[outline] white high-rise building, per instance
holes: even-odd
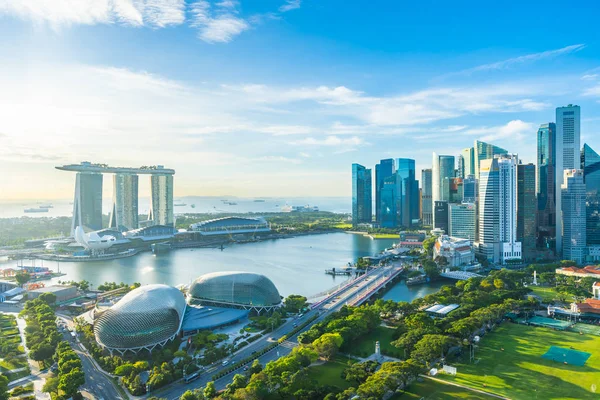
[[[475,204],[471,203],[463,203],[461,204],[449,204],[448,208],[449,216],[449,236],[459,238],[468,239],[472,245],[476,239],[476,232],[477,228],[476,224],[477,218],[476,212],[477,208]]]
[[[563,259],[575,261],[580,264],[584,262],[586,249],[586,186],[584,182],[584,175],[583,170],[577,169],[563,171],[563,183],[561,186],[562,210],[562,241]]]
[[[482,160],[480,164],[479,201],[479,238],[477,244],[478,252],[492,262],[504,264],[508,261],[521,259],[521,243],[517,241],[517,159],[515,155],[504,154],[496,156],[492,159]]]
[[[565,107],[558,107],[556,110],[556,175],[555,193],[556,203],[556,249],[557,255],[561,255],[563,242],[562,237],[563,231],[561,215],[562,215],[562,187],[565,170],[580,169],[580,106],[570,104]]]

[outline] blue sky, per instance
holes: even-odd
[[[56,164],[86,160],[122,165],[162,164],[176,169],[176,195],[303,196],[349,196],[351,162],[373,167],[380,158],[415,157],[418,169],[429,167],[432,151],[454,155],[477,139],[486,140],[519,154],[525,162],[535,162],[535,135],[539,124],[554,120],[554,107],[571,103],[582,106],[582,141],[600,151],[600,60],[596,2],[526,2],[506,1],[490,7],[474,1],[442,2],[275,0],[236,1],[128,0],[24,0],[19,2],[0,0],[0,139],[1,187],[0,198],[70,198],[74,177],[53,168]]]

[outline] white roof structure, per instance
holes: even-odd
[[[443,304],[437,304],[435,305],[430,307],[425,310],[426,312],[435,314],[439,316],[445,316],[450,312],[460,307],[460,305],[456,304],[445,305]]]

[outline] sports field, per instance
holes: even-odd
[[[458,371],[455,377],[439,374],[439,378],[495,393],[514,399],[600,399],[600,337],[589,334],[581,335],[575,332],[557,331],[553,329],[506,323],[484,337],[474,356],[480,361],[476,364],[469,364],[467,356],[464,363],[454,363]],[[564,364],[563,360],[554,360],[541,357],[550,351],[552,346],[591,354],[583,366]]]

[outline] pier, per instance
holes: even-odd
[[[335,275],[333,276],[342,275],[352,275],[355,271],[356,273],[356,269],[338,269],[332,268],[334,269],[329,269],[325,270],[325,273],[329,275]]]

